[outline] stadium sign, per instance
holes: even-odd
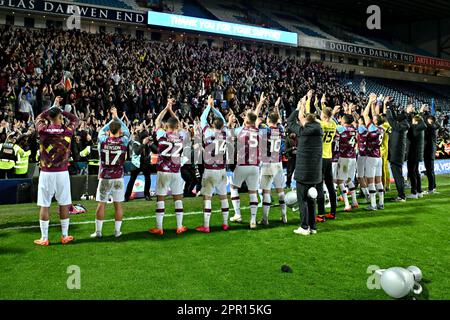
[[[0,8],[4,7],[12,9],[41,12],[54,14],[69,15],[78,14],[80,17],[113,21],[120,22],[145,24],[145,17],[146,13],[140,13],[136,11],[132,11],[112,9],[104,7],[97,7],[72,3],[72,4],[62,2],[29,0],[0,0]]]
[[[283,31],[246,25],[225,22],[180,15],[155,12],[150,10],[148,13],[148,24],[158,26],[188,30],[203,32],[229,36],[240,37],[258,40],[273,42],[290,45],[297,46],[298,42],[298,37],[297,33]]]
[[[448,60],[439,59],[430,57],[420,56],[416,56],[415,59],[415,63],[417,64],[430,66],[438,68],[443,68],[450,69],[450,61]]]
[[[411,54],[403,53],[394,51],[379,49],[344,43],[330,41],[326,41],[326,50],[345,53],[349,54],[353,54],[367,56],[386,60],[402,62],[411,63],[415,63],[415,56]]]

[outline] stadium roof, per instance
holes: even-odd
[[[367,16],[366,10],[368,6],[376,4],[381,7],[382,20],[388,24],[390,20],[393,23],[437,19],[450,18],[450,5],[449,0],[364,0],[289,0],[285,0],[285,3],[293,3],[306,6],[312,8],[323,10],[329,10],[341,14],[346,14],[353,18],[356,16]]]

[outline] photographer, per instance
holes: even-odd
[[[406,115],[403,111],[399,111],[392,103],[392,99],[388,98],[384,100],[386,112],[386,118],[392,129],[392,132],[389,139],[388,154],[388,158],[391,166],[391,170],[394,178],[398,195],[393,201],[400,202],[406,201],[406,197],[404,189],[404,179],[402,173],[402,169],[405,158],[407,143],[407,132],[410,126]]]

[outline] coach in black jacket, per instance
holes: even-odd
[[[407,157],[408,176],[410,180],[411,186],[411,195],[408,196],[408,198],[415,199],[422,196],[421,178],[419,170],[419,163],[423,161],[424,149],[424,134],[426,126],[421,116],[415,115],[413,107],[410,105],[407,110],[410,127],[407,135],[409,143],[408,158]]]
[[[293,232],[305,235],[317,232],[316,227],[316,212],[315,199],[308,198],[308,191],[312,186],[317,189],[318,194],[323,193],[322,158],[322,143],[323,131],[319,122],[317,122],[315,116],[311,114],[304,116],[305,105],[306,99],[304,98],[298,103],[298,109],[292,113],[287,120],[289,129],[297,135],[297,151],[295,173],[294,177],[297,183],[297,198],[300,210],[301,227]]]
[[[426,126],[425,133],[424,158],[424,163],[426,171],[428,182],[428,193],[434,193],[436,188],[436,183],[434,169],[434,163],[436,151],[437,141],[437,134],[439,127],[434,116],[432,116],[429,112],[428,106],[423,106],[421,112],[422,110],[424,121]]]
[[[405,159],[407,140],[407,132],[409,128],[409,125],[406,114],[402,112],[394,112],[388,103],[387,108],[386,117],[388,122],[392,129],[392,132],[389,138],[388,152],[391,169],[395,182],[398,195],[393,201],[405,201],[406,199],[404,188],[404,179],[402,173],[402,169]]]

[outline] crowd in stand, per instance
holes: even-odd
[[[168,97],[176,99],[174,109],[185,129],[191,130],[198,123],[208,95],[212,95],[216,104],[227,118],[233,113],[241,124],[247,110],[255,108],[260,94],[264,92],[271,106],[279,96],[282,102],[280,107],[283,123],[296,107],[297,103],[310,89],[315,89],[308,102],[313,111],[323,103],[330,107],[340,106],[336,116],[347,114],[360,114],[368,99],[338,84],[341,73],[323,64],[284,57],[269,52],[264,48],[247,48],[241,44],[233,44],[220,48],[211,47],[206,44],[194,44],[186,42],[159,42],[133,38],[128,35],[96,34],[48,29],[36,30],[13,28],[3,25],[0,29],[0,144],[12,138],[23,150],[30,151],[30,162],[36,161],[38,154],[37,136],[33,123],[36,116],[50,107],[55,97],[62,96],[64,109],[74,113],[81,119],[72,143],[72,155],[74,162],[88,161],[88,155],[82,152],[88,147],[95,146],[99,130],[108,121],[110,108],[116,107],[120,116],[129,126],[133,140],[141,140],[151,136],[156,116],[166,105]],[[287,155],[293,157],[295,149],[295,135],[287,135]],[[445,153],[448,138],[444,132],[440,143]]]

